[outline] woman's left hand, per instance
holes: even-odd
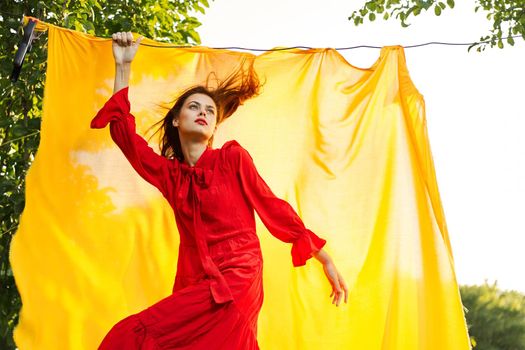
[[[331,259],[323,263],[323,268],[326,275],[329,281],[332,286],[332,292],[330,295],[331,298],[333,296],[332,304],[336,303],[336,306],[339,306],[344,292],[344,300],[347,304],[348,296],[348,288],[341,274],[337,270],[332,260]]]

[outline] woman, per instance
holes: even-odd
[[[187,90],[181,95],[162,121],[161,155],[154,152],[143,138],[136,134],[134,117],[130,112],[130,104],[127,97],[130,66],[143,36],[134,41],[131,32],[113,33],[113,53],[116,65],[114,93],[91,122],[91,128],[104,128],[109,122],[111,136],[139,175],[159,189],[173,208],[180,237],[178,265],[172,294],[144,310],[123,319],[113,326],[100,345],[99,349],[134,349],[251,350],[258,349],[257,336],[257,318],[263,301],[262,272],[263,261],[258,238],[255,231],[254,209],[273,236],[285,242],[292,243],[292,261],[294,266],[303,266],[312,255],[323,264],[325,274],[332,286],[332,303],[338,306],[343,296],[347,303],[348,288],[329,255],[322,249],[326,241],[307,229],[292,207],[285,201],[276,197],[258,173],[249,153],[235,140],[228,141],[219,149],[211,148],[211,142],[218,124],[227,118],[246,100],[258,94],[260,85],[252,65],[247,73],[241,69],[212,89],[205,86],[197,86]]]

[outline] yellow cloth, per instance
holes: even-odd
[[[247,102],[217,130],[214,148],[233,138],[249,150],[259,171],[275,193],[295,207],[307,227],[328,241],[326,247],[349,286],[349,302],[336,307],[330,302],[331,288],[318,261],[313,258],[303,267],[293,268],[289,246],[271,236],[259,219],[257,228],[263,250],[265,301],[259,317],[258,339],[261,349],[448,350],[469,349],[468,336],[454,269],[453,258],[427,134],[424,100],[412,83],[407,70],[403,46],[383,46],[376,62],[368,69],[353,67],[334,49],[291,50],[267,52],[254,58],[257,72],[267,82],[260,96]],[[14,337],[20,349],[94,349],[114,323],[155,303],[171,292],[175,275],[179,239],[172,210],[159,191],[139,177],[110,138],[109,131],[89,129],[90,120],[112,94],[114,74],[111,40],[94,37],[41,22],[36,29],[48,31],[48,61],[40,148],[26,178],[26,206],[11,246],[10,259],[23,304]],[[200,47],[183,49],[141,45],[131,69],[130,99],[139,134],[149,138],[148,128],[166,113],[156,105],[168,106],[181,89],[204,80],[210,70],[227,75],[246,53]],[[167,46],[144,38],[143,43]],[[149,143],[158,151],[156,138]]]

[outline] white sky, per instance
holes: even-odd
[[[525,293],[525,220],[525,144],[525,121],[523,83],[525,76],[525,45],[523,39],[515,37],[515,46],[506,46],[503,50],[488,47],[481,54],[474,50],[468,53],[467,46],[430,45],[416,48],[404,48],[411,79],[425,99],[427,124],[440,192],[451,240],[458,282],[462,284],[481,284],[486,279],[491,283],[496,280],[501,289],[515,289]],[[280,46],[343,47],[362,45],[382,46],[389,45],[407,46],[435,41],[459,43],[472,42],[489,33],[491,26],[484,12],[474,13],[475,0],[457,1],[455,9],[447,9],[438,17],[429,12],[409,20],[411,26],[403,29],[394,18],[387,21],[380,20],[355,27],[347,18],[353,10],[358,10],[365,1],[264,0],[217,0],[212,2],[205,15],[198,15],[203,25],[198,29],[203,45],[212,47],[231,46],[264,49]],[[370,67],[378,57],[380,49],[370,48],[339,51],[355,67]]]

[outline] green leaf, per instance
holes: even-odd
[[[87,33],[95,35],[95,28],[92,22],[91,21],[87,21],[84,23],[84,27]]]
[[[11,118],[0,118],[0,128],[5,128],[9,126],[10,124],[11,126],[12,120],[9,119]]]
[[[500,49],[503,49],[503,43],[501,39],[499,39],[498,42],[498,44],[497,44]]]
[[[370,13],[369,15],[369,19],[370,21],[374,21],[376,18],[376,17],[375,13]]]
[[[514,38],[513,40],[512,36],[510,36],[507,38],[507,42],[512,46],[514,45]]]
[[[436,5],[434,8],[434,11],[436,16],[440,16],[441,14],[441,7],[440,7]]]
[[[454,0],[447,0],[447,3],[450,8],[454,8],[455,5]]]
[[[40,130],[41,124],[41,118],[31,118],[28,122],[28,127],[29,129],[33,129]]]
[[[440,9],[445,9],[446,7],[446,5],[442,2],[438,2],[438,5],[442,8]]]
[[[204,8],[197,4],[195,4],[194,7],[196,10],[203,14],[205,13],[205,12]]]
[[[27,130],[24,126],[17,124],[11,130],[12,135],[12,139],[20,137],[26,134],[26,130]]]
[[[384,21],[385,20],[388,20],[389,16],[389,13],[387,12],[385,12],[383,16]]]

